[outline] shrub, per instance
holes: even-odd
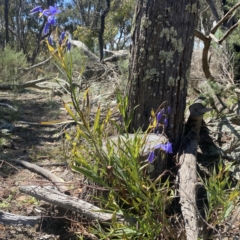
[[[2,81],[4,83],[11,83],[16,80],[18,80],[18,76],[17,76],[19,72],[18,68],[23,68],[27,66],[27,61],[25,55],[24,56],[23,52],[17,52],[14,50],[10,48],[11,47],[7,45],[2,52],[1,50],[0,53],[0,81]]]

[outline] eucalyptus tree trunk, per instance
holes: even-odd
[[[6,0],[4,2],[4,10],[5,26],[5,43],[6,45],[9,41],[9,29],[8,31],[9,23],[9,15],[8,17],[9,13],[9,2],[10,1]]]
[[[129,109],[133,109],[137,105],[139,105],[133,116],[133,120],[130,127],[130,131],[136,130],[139,126],[144,129],[148,128],[151,109],[156,111],[160,105],[166,101],[164,105],[166,111],[168,107],[171,107],[171,112],[168,116],[168,125],[165,129],[165,133],[173,144],[175,152],[179,145],[183,131],[184,113],[186,102],[188,79],[190,68],[190,63],[193,49],[194,39],[194,32],[196,24],[198,8],[198,0],[137,0],[132,29],[132,42],[129,72],[129,86],[128,90],[129,96]]]

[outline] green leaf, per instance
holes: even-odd
[[[93,133],[96,133],[96,131],[99,127],[100,112],[100,107],[98,107],[94,122],[93,129]]]

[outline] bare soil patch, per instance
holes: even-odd
[[[50,91],[26,90],[18,93],[0,92],[0,102],[14,107],[16,111],[8,107],[0,106],[0,121],[4,126],[0,131],[0,210],[11,213],[28,216],[48,216],[41,224],[34,227],[10,226],[0,225],[0,239],[22,239],[26,240],[31,239],[77,239],[76,231],[80,235],[87,235],[86,227],[89,222],[81,217],[77,214],[58,208],[29,196],[23,194],[19,192],[18,187],[26,185],[52,185],[51,181],[38,174],[26,169],[18,164],[11,162],[11,160],[22,160],[37,164],[50,171],[64,180],[68,187],[70,195],[77,197],[81,194],[81,188],[82,176],[73,173],[68,167],[66,157],[64,153],[65,149],[64,140],[63,127],[58,125],[48,126],[41,126],[39,122],[61,119],[66,120],[68,117],[65,111],[60,97],[56,96],[52,97]],[[10,128],[10,132],[6,132],[6,128]]]

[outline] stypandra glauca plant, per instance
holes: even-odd
[[[235,208],[239,203],[240,196],[239,191],[239,184],[234,183],[230,175],[232,166],[233,168],[233,163],[228,163],[224,165],[221,160],[217,166],[214,166],[211,175],[208,179],[201,179],[204,186],[206,190],[207,198],[207,206],[205,206],[205,214],[207,222],[211,224],[212,226],[216,227],[221,224],[224,224],[224,221],[229,218]]]
[[[127,99],[118,94],[118,103],[117,107],[120,114],[120,119],[114,120],[111,114],[113,110],[109,109],[105,117],[100,119],[101,109],[99,106],[94,116],[94,121],[90,121],[92,115],[88,98],[88,92],[86,92],[84,98],[86,104],[79,110],[75,109],[74,119],[79,119],[76,130],[76,135],[73,137],[66,135],[72,146],[71,152],[72,166],[73,170],[82,174],[99,186],[105,187],[108,191],[106,195],[98,198],[101,207],[107,212],[113,213],[113,218],[111,223],[104,225],[96,223],[93,232],[102,239],[155,239],[165,231],[170,235],[166,213],[166,210],[173,198],[170,190],[168,180],[161,184],[161,177],[154,180],[150,179],[146,170],[148,166],[154,159],[141,160],[141,154],[147,134],[141,134],[137,131],[134,135],[129,134],[125,131],[128,127],[131,120],[126,114],[127,104]],[[108,126],[118,129],[119,134],[112,138],[108,136]],[[117,218],[118,214],[124,215],[125,223],[119,222]],[[69,108],[68,110],[70,115],[74,114]]]
[[[155,239],[162,235],[167,236],[172,234],[170,228],[169,222],[166,214],[166,210],[173,200],[173,193],[170,189],[168,179],[161,183],[161,175],[156,179],[151,179],[148,174],[148,166],[156,159],[154,150],[158,148],[161,149],[162,154],[172,153],[172,145],[168,141],[156,144],[146,159],[141,158],[142,152],[149,132],[157,132],[162,131],[162,128],[167,125],[167,117],[171,110],[170,107],[155,112],[151,112],[152,120],[148,130],[144,134],[137,131],[133,134],[128,134],[128,129],[132,119],[132,113],[127,114],[128,98],[123,96],[119,93],[117,97],[117,106],[113,109],[108,109],[103,115],[103,111],[99,105],[94,113],[90,107],[89,88],[82,94],[82,98],[79,98],[79,94],[74,86],[72,76],[72,61],[70,47],[70,42],[65,33],[62,33],[58,41],[56,36],[57,30],[56,28],[54,39],[50,37],[46,42],[49,51],[55,60],[57,65],[67,80],[71,97],[71,102],[65,103],[65,108],[76,124],[76,130],[74,136],[66,132],[66,139],[70,142],[71,150],[70,149],[71,166],[74,171],[82,174],[97,185],[107,189],[107,193],[97,198],[101,208],[108,213],[112,213],[112,222],[103,224],[97,223],[96,222],[92,230],[100,239]],[[45,10],[38,6],[32,10],[32,13],[39,12],[41,17],[47,17],[47,25],[43,31],[47,31],[56,24],[55,16],[59,11],[56,6],[52,6]],[[118,134],[114,137],[109,136],[109,128],[114,128]],[[115,120],[112,113],[118,111],[120,117]],[[124,217],[124,222],[118,222],[118,213]],[[53,40],[55,40],[55,47],[53,47]]]

